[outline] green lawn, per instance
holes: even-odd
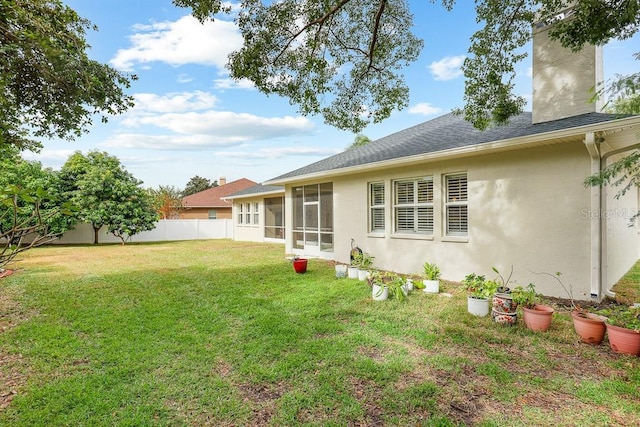
[[[531,333],[520,324],[512,328],[496,325],[488,318],[474,318],[466,313],[466,297],[455,283],[443,283],[441,290],[452,293],[451,298],[414,292],[406,302],[373,302],[367,285],[351,279],[335,279],[332,264],[311,259],[306,275],[295,274],[281,246],[220,241],[186,242],[120,246],[46,247],[27,252],[14,275],[0,280],[0,341],[0,426],[97,426],[101,425],[156,426],[333,425],[337,426],[408,425],[435,426],[460,425],[601,425],[640,426],[640,358],[615,355],[606,344],[596,347],[579,343],[567,312],[559,311],[548,333]]]

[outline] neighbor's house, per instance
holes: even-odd
[[[269,180],[266,184],[284,186],[285,252],[349,262],[352,241],[375,258],[375,267],[403,273],[421,273],[425,260],[440,265],[444,279],[460,280],[473,271],[493,279],[492,265],[507,273],[513,265],[513,277],[519,284],[535,283],[538,291],[548,295],[567,296],[552,278],[541,273],[562,272],[564,284],[571,285],[576,299],[601,299],[639,257],[639,226],[629,227],[629,219],[638,211],[638,193],[634,189],[619,199],[613,198],[617,188],[585,187],[584,178],[640,146],[640,116],[625,117],[597,112],[601,106],[589,102],[589,90],[602,80],[602,48],[589,46],[579,53],[571,53],[547,38],[547,26],[534,29],[533,80],[533,112],[516,116],[506,125],[479,132],[460,116],[448,114]]]
[[[232,203],[224,199],[226,196],[256,185],[255,181],[243,178],[227,183],[225,178],[221,176],[218,186],[187,196],[182,199],[183,209],[180,215],[180,219],[232,219]]]
[[[225,198],[232,201],[234,213],[234,240],[242,241],[273,242],[284,243],[286,232],[285,224],[284,187],[258,184],[235,193]]]

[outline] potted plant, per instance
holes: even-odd
[[[425,293],[439,293],[439,281],[441,272],[438,266],[429,262],[425,262],[423,266],[424,274],[423,284],[425,285],[424,290]]]
[[[369,276],[367,280],[372,287],[372,298],[377,301],[385,300],[389,297],[389,292],[388,288],[386,284],[387,280],[384,273],[380,271],[373,271]]]
[[[292,264],[295,272],[301,274],[306,272],[308,260],[297,255],[291,255],[286,257],[292,262]]]
[[[523,312],[523,320],[527,328],[534,331],[546,331],[551,325],[554,309],[548,305],[540,304],[540,296],[536,291],[534,285],[531,283],[525,287],[517,286],[511,291],[511,296],[513,300],[518,306],[522,306]]]
[[[636,306],[624,307],[600,311],[606,316],[606,328],[611,349],[617,353],[640,356],[640,307]]]
[[[347,274],[348,278],[354,279],[358,279],[359,266],[360,260],[362,256],[362,252],[353,252],[352,250],[351,258],[351,262],[347,269]]]
[[[564,284],[560,277],[562,273],[557,271],[555,274],[547,273],[543,273],[554,278],[565,291],[569,297],[572,309],[570,313],[573,323],[574,329],[582,342],[595,345],[599,345],[604,339],[606,331],[605,321],[606,317],[589,311],[588,309],[584,309],[578,305],[576,305],[573,297],[572,288],[570,284],[568,286]]]
[[[387,273],[386,281],[386,285],[389,291],[389,295],[391,298],[395,298],[400,301],[404,301],[408,295],[408,289],[406,288],[404,280],[398,275],[394,273]]]
[[[345,264],[336,263],[335,266],[335,274],[336,278],[343,278],[347,277],[347,267],[349,267]]]
[[[355,258],[357,263],[358,271],[358,279],[361,281],[365,281],[370,274],[370,270],[373,264],[374,257],[369,254],[364,252],[358,254]]]
[[[513,265],[508,277],[505,279],[496,267],[492,267],[492,269],[497,275],[495,281],[497,285],[496,293],[494,295],[492,299],[492,317],[495,322],[498,323],[511,326],[517,324],[517,303],[513,301],[509,285],[513,272]]]
[[[495,292],[497,288],[497,283],[494,281],[490,281],[486,280],[484,275],[477,275],[473,273],[466,276],[462,282],[468,294],[468,312],[479,317],[483,317],[489,314],[489,300]]]

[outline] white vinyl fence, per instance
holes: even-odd
[[[233,221],[230,219],[219,219],[215,220],[199,219],[184,219],[182,220],[161,220],[156,224],[156,228],[152,230],[142,232],[131,237],[127,242],[151,242],[164,241],[218,239],[233,239]],[[67,232],[60,238],[52,243],[57,244],[89,244],[93,243],[94,237],[94,232],[93,228],[90,224],[83,223],[77,224],[74,229]],[[111,234],[106,231],[106,226],[99,231],[99,243],[121,243],[120,239]]]

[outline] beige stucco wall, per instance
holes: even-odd
[[[262,196],[250,198],[250,197],[234,200],[233,205],[234,238],[234,240],[241,241],[264,242],[283,243],[282,239],[270,238],[265,238],[265,212],[264,197],[272,198],[273,197],[281,197],[280,193],[279,195],[275,195]],[[253,224],[247,225],[238,223],[237,218],[240,203],[244,204],[249,203],[258,203],[259,207],[259,221],[258,225]]]
[[[540,293],[567,297],[553,279],[533,272],[562,272],[564,282],[573,284],[576,298],[588,299],[590,289],[590,222],[580,214],[590,206],[590,191],[584,187],[583,180],[589,173],[589,157],[583,143],[578,141],[572,143],[478,156],[470,158],[343,177],[334,180],[335,260],[348,263],[351,238],[359,247],[375,256],[375,267],[402,273],[421,273],[424,261],[435,262],[441,267],[443,278],[456,281],[473,272],[493,278],[492,265],[506,273],[513,264],[515,280],[523,285],[533,281]],[[391,181],[395,179],[428,176],[433,176],[435,193],[434,208],[434,234],[432,238],[397,238],[392,234]],[[445,174],[467,171],[469,190],[469,231],[467,239],[453,239],[443,235],[443,198],[442,185]],[[367,234],[367,182],[385,180],[387,191],[387,231],[382,235]]]
[[[232,219],[232,212],[231,208],[188,208],[183,210],[180,214],[180,219],[209,219],[209,210],[217,210],[217,219]]]

